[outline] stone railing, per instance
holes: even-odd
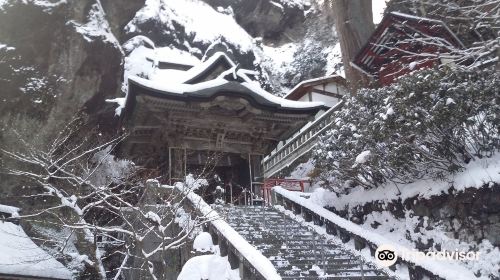
[[[316,145],[319,135],[320,135],[331,126],[333,119],[333,113],[341,108],[343,101],[341,101],[322,115],[316,120],[306,125],[298,134],[287,140],[283,146],[271,152],[272,153],[263,159],[264,177],[269,178],[276,175],[280,171],[291,164],[296,160],[309,151]]]
[[[400,256],[408,256],[410,252],[414,253],[416,251],[405,248],[385,237],[365,229],[319,206],[314,204],[296,192],[288,191],[280,187],[276,187],[272,189],[272,199],[274,205],[281,205],[286,209],[292,211],[296,215],[300,215],[307,222],[311,222],[318,226],[325,227],[327,233],[338,237],[344,244],[352,240],[356,250],[361,250],[368,248],[373,258],[377,249],[380,245],[389,245],[397,249],[396,253]],[[446,269],[442,269],[444,264],[440,265],[436,265],[436,260],[430,260],[424,259],[420,261],[406,260],[399,257],[396,263],[389,268],[394,271],[402,267],[406,267],[408,272],[408,278],[411,280],[418,280],[429,279],[436,280],[477,279],[472,272],[457,264],[445,264]],[[403,268],[402,271],[407,271]]]
[[[239,269],[240,278],[244,280],[248,279],[257,280],[280,280],[282,279],[277,272],[273,264],[254,247],[250,244],[228,224],[224,221],[220,215],[214,210],[199,196],[192,191],[184,188],[182,184],[177,184],[175,188],[181,195],[187,197],[183,201],[186,210],[196,215],[203,217],[207,222],[203,225],[203,230],[210,233],[212,240],[215,245],[219,245],[221,256],[227,256],[232,270]]]

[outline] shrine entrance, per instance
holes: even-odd
[[[248,197],[260,195],[263,178],[261,163],[264,155],[268,154],[279,142],[291,136],[315,116],[319,111],[328,109],[321,103],[290,101],[275,96],[265,91],[249,78],[248,70],[237,69],[236,65],[224,54],[220,53],[187,71],[181,71],[188,79],[181,83],[161,83],[137,77],[129,78],[127,99],[121,116],[122,128],[129,132],[129,136],[119,147],[120,156],[133,160],[136,164],[149,168],[158,168],[163,183],[173,184],[178,181],[184,182],[188,174],[208,180],[211,188],[222,187],[226,194],[230,191],[229,200],[240,199],[241,193]]]

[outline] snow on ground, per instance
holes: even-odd
[[[229,262],[227,257],[222,257],[218,255],[203,255],[194,257],[188,260],[183,267],[177,279],[178,280],[192,280],[196,279],[213,280],[240,280],[239,273],[238,269],[231,270]]]
[[[127,24],[126,29],[129,32],[135,32],[140,30],[139,25],[151,19],[156,19],[163,25],[168,27],[169,29],[174,30],[174,23],[183,26],[187,35],[193,37],[193,42],[210,43],[217,40],[222,36],[232,44],[239,47],[242,52],[249,52],[253,47],[253,38],[240,27],[232,16],[218,12],[204,2],[197,0],[178,0],[174,1],[160,0],[147,0],[143,8],[137,12],[133,20]]]
[[[350,233],[362,237],[366,240],[378,246],[387,245],[394,247],[396,254],[404,259],[404,256],[412,256],[415,251],[414,244],[402,244],[396,239],[391,238],[384,233],[380,233],[374,232],[372,228],[364,228],[359,225],[355,224],[316,204],[310,200],[300,196],[300,193],[288,191],[280,187],[275,187],[273,190],[300,205],[306,208]],[[476,277],[470,269],[465,264],[450,260],[443,260],[437,261],[429,258],[417,259],[412,259],[406,258],[406,260],[416,264],[433,273],[447,280],[455,280],[490,279],[486,276]],[[326,228],[318,227],[317,229],[319,233],[326,233]],[[399,230],[404,232],[404,228]],[[404,273],[399,272],[402,276]],[[493,256],[497,255],[495,252]]]
[[[215,253],[215,247],[211,236],[210,233],[206,232],[202,232],[198,234],[193,242],[193,248],[195,251],[202,252],[211,252]]]
[[[353,208],[374,201],[386,202],[399,199],[403,200],[413,197],[428,198],[448,192],[451,187],[456,191],[462,191],[469,187],[478,188],[488,185],[492,186],[492,182],[500,182],[500,154],[496,154],[491,158],[486,158],[470,162],[463,171],[450,176],[443,181],[425,180],[405,185],[388,184],[377,189],[367,190],[363,188],[355,188],[349,194],[338,197],[335,193],[319,188],[313,192],[307,202],[318,207],[333,206],[337,209]],[[414,247],[415,242],[421,242],[425,243],[430,239],[434,240],[434,244],[439,244],[442,250],[454,252],[455,250],[480,252],[480,257],[479,261],[461,260],[459,264],[471,271],[481,271],[482,275],[496,274],[500,268],[500,264],[496,261],[500,259],[500,250],[486,240],[479,244],[470,244],[451,237],[446,232],[445,228],[439,224],[433,225],[428,231],[426,226],[416,228],[421,222],[419,217],[407,212],[405,219],[398,219],[392,216],[389,211],[375,212],[367,215],[367,219],[362,226],[363,230],[377,234],[386,238],[397,244],[410,248]],[[376,223],[381,224],[374,230],[371,225]]]
[[[215,211],[200,197],[182,183],[177,183],[175,186],[178,190],[185,194],[187,198],[198,210],[206,218],[210,220],[212,224],[232,245],[246,260],[252,264],[259,273],[267,279],[272,280],[276,280],[281,279],[272,263],[259,251],[251,245],[228,224],[221,218],[219,214]],[[200,279],[198,278],[183,278],[186,279]]]
[[[351,208],[374,201],[387,202],[394,200],[400,199],[404,200],[416,196],[420,198],[428,198],[446,193],[452,188],[457,192],[465,190],[467,188],[480,188],[487,184],[492,185],[493,182],[500,182],[500,152],[489,158],[479,159],[471,162],[465,166],[464,170],[455,174],[449,176],[443,180],[439,181],[435,180],[421,180],[410,184],[398,185],[393,183],[389,183],[374,189],[367,190],[362,187],[357,187],[351,190],[349,194],[338,197],[334,196],[327,206],[333,206],[338,209],[344,209],[347,205]]]
[[[48,81],[47,77],[27,77],[27,78],[26,82],[24,86],[20,87],[20,90],[24,93],[32,94],[33,93],[38,93],[46,87],[48,83]]]
[[[192,280],[196,279],[217,280],[240,280],[238,269],[232,270],[228,261],[228,257],[221,257],[219,248],[213,244],[211,235],[207,232],[200,232],[196,237],[193,243],[193,248],[195,251],[204,253],[211,252],[212,254],[193,257],[185,263],[177,279],[178,280]]]
[[[68,279],[72,279],[72,275],[70,271],[46,252],[37,246],[26,234],[21,227],[12,223],[0,221],[0,274],[9,274],[53,278]]]
[[[487,239],[481,243],[472,245],[454,238],[450,238],[447,234],[443,226],[438,225],[434,225],[432,229],[428,230],[424,227],[417,227],[420,223],[419,217],[412,215],[407,211],[405,219],[397,219],[388,211],[382,212],[374,212],[368,215],[366,221],[361,226],[367,230],[377,233],[408,247],[413,247],[415,242],[419,241],[425,243],[429,240],[433,240],[435,244],[439,244],[440,250],[433,249],[436,251],[446,250],[452,252],[457,250],[467,252],[472,251],[479,252],[480,256],[478,260],[460,260],[461,263],[472,271],[481,271],[481,274],[486,275],[490,274],[493,275],[497,274],[500,269],[500,252],[499,248],[493,246]],[[376,222],[380,224],[375,230],[370,226]]]
[[[326,229],[323,227],[316,225],[312,222],[306,222],[301,215],[295,215],[292,211],[286,210],[283,206],[279,205],[275,205],[274,207],[302,225],[310,228],[320,235],[324,238],[328,240],[342,248],[344,248],[349,251],[354,255],[362,259],[365,263],[368,262],[377,267],[375,258],[371,254],[368,248],[366,248],[360,251],[356,250],[354,244],[352,240],[346,243],[342,243],[337,237],[327,234]],[[410,280],[407,273],[402,266],[399,266],[395,272],[384,267],[378,267],[385,272],[390,276],[395,276],[400,280]]]

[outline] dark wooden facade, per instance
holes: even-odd
[[[313,118],[320,111],[328,108],[317,104],[305,105],[300,101],[296,107],[294,101],[279,102],[280,98],[273,96],[252,84],[244,71],[238,71],[233,62],[220,53],[218,57],[203,65],[201,70],[193,69],[194,75],[181,84],[162,86],[161,82],[156,82],[136,77],[129,79],[129,89],[125,108],[122,114],[122,124],[130,135],[119,148],[122,156],[133,160],[136,164],[152,168],[160,168],[163,177],[170,182],[184,179],[186,173],[202,173],[207,165],[225,181],[229,181],[247,187],[261,180],[262,174],[260,166],[262,157],[270,152],[278,142],[287,138]]]
[[[458,38],[442,21],[418,17],[400,13],[392,12],[385,16],[365,45],[356,56],[352,63],[355,68],[369,76],[383,85],[387,85],[393,82],[399,77],[415,70],[427,67],[431,67],[444,62],[451,58],[451,50],[463,47],[462,43]]]

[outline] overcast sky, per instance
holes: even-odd
[[[372,0],[373,16],[374,23],[378,23],[381,21],[383,12],[386,6],[386,0]]]

